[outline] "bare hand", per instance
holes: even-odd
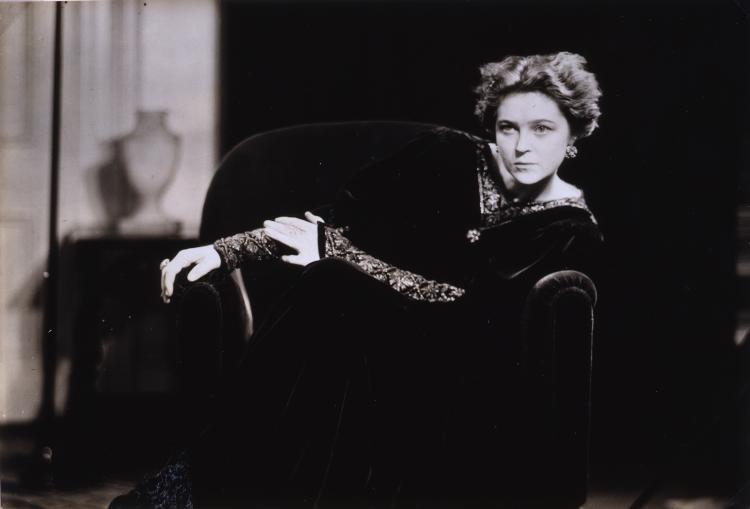
[[[320,259],[318,247],[318,234],[317,222],[323,222],[323,219],[309,212],[305,212],[305,220],[292,217],[277,217],[274,221],[268,220],[263,223],[265,233],[270,237],[283,244],[297,251],[297,255],[285,255],[280,258],[287,263],[304,266]]]
[[[177,275],[184,269],[194,264],[194,266],[187,276],[188,281],[195,281],[211,271],[220,267],[221,263],[221,259],[218,253],[212,244],[180,251],[171,261],[168,259],[163,260],[161,266],[161,293],[162,299],[165,303],[169,302],[174,290],[174,281]]]

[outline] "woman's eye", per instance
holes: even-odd
[[[497,128],[499,131],[507,133],[507,132],[511,132],[513,130],[513,126],[509,125],[499,125]]]
[[[538,125],[535,127],[535,131],[538,132],[542,133],[547,132],[552,130],[549,126],[543,125]]]

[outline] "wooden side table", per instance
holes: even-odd
[[[179,397],[177,365],[175,310],[162,302],[160,295],[160,260],[173,257],[181,249],[200,245],[196,238],[166,237],[99,237],[71,237],[64,242],[61,255],[62,274],[60,316],[68,322],[68,337],[58,350],[58,363],[70,363],[67,399],[60,439],[69,461],[93,464],[116,458],[118,462],[151,454],[158,456],[171,441],[179,440],[179,426],[184,404]]]

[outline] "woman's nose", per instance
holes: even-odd
[[[526,132],[523,129],[519,134],[516,144],[516,151],[519,155],[529,151],[530,149],[530,133]]]

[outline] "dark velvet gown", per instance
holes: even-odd
[[[520,361],[520,318],[527,293],[536,281],[554,270],[575,269],[595,277],[602,237],[582,197],[548,202],[512,203],[504,200],[502,184],[486,141],[453,130],[439,129],[419,137],[396,154],[362,169],[341,191],[338,201],[320,212],[326,222],[319,225],[320,261],[298,269],[292,284],[255,331],[236,372],[229,379],[214,423],[186,450],[136,489],[137,498],[153,507],[395,507],[475,506],[516,489],[526,472],[517,472],[518,455],[523,453],[523,365]],[[278,257],[279,247],[259,230],[216,241],[225,271],[244,264],[261,264]]]

